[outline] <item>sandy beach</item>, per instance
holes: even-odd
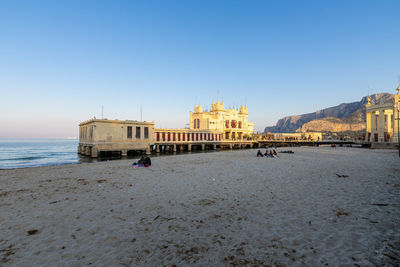
[[[304,147],[293,148],[294,154],[279,154],[279,158],[255,158],[256,150],[227,151],[156,157],[151,168],[132,169],[132,160],[123,160],[93,163],[7,170],[0,170],[0,266],[80,266],[84,265],[107,266],[158,266],[217,265],[221,266],[238,265],[257,266],[274,265],[278,266],[301,265],[309,266],[338,265],[349,266],[400,265],[400,161],[396,150],[369,150],[356,148]]]

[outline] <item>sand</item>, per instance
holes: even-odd
[[[395,150],[370,150],[355,148],[293,148],[294,154],[280,154],[278,158],[255,158],[256,150],[227,151],[170,156],[153,158],[152,168],[131,169],[132,160],[125,160],[0,171],[0,266],[79,266],[84,265],[107,266],[140,266],[235,265],[260,266],[269,265],[350,266],[400,265],[400,161]]]

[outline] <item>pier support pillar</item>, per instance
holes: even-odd
[[[87,146],[85,148],[85,154],[86,156],[90,156],[91,154],[91,147]]]
[[[384,131],[385,125],[384,127],[385,121],[384,122],[385,117],[384,112],[386,110],[383,109],[379,110],[379,114],[378,129],[378,142],[384,143]]]
[[[160,153],[160,146],[158,145],[156,145],[156,153]]]
[[[201,146],[201,150],[204,151],[205,149],[205,144],[202,144]]]
[[[191,144],[188,144],[188,151],[191,151]]]
[[[176,152],[177,150],[175,143],[173,146],[173,152]]]
[[[98,149],[94,147],[92,147],[91,152],[91,157],[93,158],[97,158],[98,156]]]
[[[128,150],[125,149],[121,150],[121,155],[122,157],[126,157],[127,155],[127,151]]]
[[[146,153],[145,151],[146,155],[150,155],[151,153],[149,145],[146,149]]]

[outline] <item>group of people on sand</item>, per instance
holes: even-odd
[[[147,155],[142,155],[138,162],[134,162],[132,165],[132,166],[143,167],[147,167],[151,166],[151,161],[150,157],[146,156]]]
[[[274,149],[268,150],[268,148],[264,154],[263,154],[259,149],[257,153],[257,157],[278,157],[276,150]]]

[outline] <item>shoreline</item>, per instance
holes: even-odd
[[[66,163],[62,163],[46,164],[35,166],[14,167],[6,168],[1,168],[0,166],[0,171],[8,170],[23,169],[55,166],[72,165],[88,163],[91,163],[107,161],[115,161],[128,159],[129,160],[136,159],[140,158],[140,155],[131,156],[125,157],[117,157],[113,158],[111,157],[95,158],[91,158],[86,156],[82,156],[77,153],[78,158],[76,162]],[[225,151],[230,151],[232,150],[226,149],[220,149],[216,150],[206,150],[204,151],[198,150],[179,152],[157,153],[152,152],[151,157],[154,158],[168,156],[181,155],[185,155],[195,153],[211,153]],[[259,150],[257,149],[264,150],[270,148],[244,148],[241,150]],[[287,148],[289,149],[294,147],[292,146],[283,146],[279,147],[275,147],[276,151],[280,148]],[[353,146],[349,148],[355,148],[370,149],[368,148],[363,148],[360,146]],[[330,147],[330,145],[321,145],[318,147]],[[296,147],[312,147],[310,146],[293,146]],[[237,151],[241,149],[233,149],[233,151]]]

